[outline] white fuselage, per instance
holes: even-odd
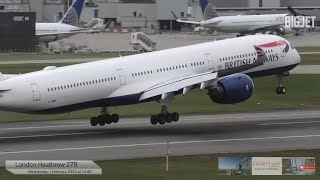
[[[280,37],[271,35],[256,35],[205,43],[159,51],[81,64],[43,70],[17,76],[0,82],[0,90],[7,89],[11,90],[0,93],[0,109],[3,110],[28,113],[55,113],[68,112],[92,107],[115,106],[140,103],[139,97],[143,91],[160,83],[166,82],[176,78],[208,72],[217,71],[242,65],[252,63],[256,60],[257,56],[254,46],[264,45],[262,47],[266,53],[268,59],[263,65],[242,73],[261,76],[274,74],[288,71],[295,67],[300,61],[300,57],[296,50],[291,47],[289,42]],[[272,46],[278,42],[279,46]]]
[[[229,33],[249,33],[254,32],[257,30],[266,28],[271,27],[280,26],[284,26],[285,22],[285,16],[287,16],[287,14],[270,14],[266,15],[249,15],[227,16],[223,16],[214,18],[207,20],[201,22],[200,25],[204,27],[208,27],[213,28],[219,31]]]
[[[57,35],[39,36],[38,40],[41,42],[50,42],[62,39],[67,38],[75,34],[67,34],[70,32],[79,30],[81,28],[67,24],[61,23],[36,23],[36,35],[43,34],[55,34]]]

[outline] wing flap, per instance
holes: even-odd
[[[209,72],[207,73],[199,74],[186,76],[169,81],[164,82],[154,86],[148,89],[143,92],[139,99],[141,101],[154,97],[158,96],[162,96],[162,97],[169,93],[176,92],[180,90],[183,90],[183,95],[185,95],[192,87],[196,85],[200,85],[201,89],[203,89],[213,84],[213,81],[215,81],[217,77],[217,73],[215,72]]]

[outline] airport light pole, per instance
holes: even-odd
[[[169,141],[167,138],[166,151],[166,172],[170,171],[169,170],[169,160],[170,151],[169,147],[170,149],[169,145]]]

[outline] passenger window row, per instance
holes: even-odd
[[[182,65],[179,65],[163,68],[156,69],[156,71],[157,73],[169,71],[180,69],[183,69],[188,68],[188,65],[186,64]],[[149,75],[153,74],[153,71],[151,70],[147,71],[141,72],[132,73],[132,77],[142,76],[145,75]],[[204,61],[199,62],[191,63],[191,66],[197,66],[204,65]]]
[[[271,49],[269,50],[264,51],[267,53],[273,53],[273,49]]]
[[[116,79],[116,77],[108,77],[110,78],[105,78],[97,80],[88,81],[77,83],[67,85],[63,85],[49,88],[47,89],[49,93],[50,92],[65,90],[84,86],[88,86],[96,84],[107,83],[105,82],[115,81]]]
[[[153,72],[151,69],[150,71],[146,71],[142,72],[132,73],[132,77],[140,76],[144,75],[148,75],[153,74]]]
[[[157,72],[161,72],[170,71],[174,70],[187,68],[187,67],[186,63],[185,65],[178,65],[170,67],[165,68],[161,68],[157,69]]]
[[[221,61],[225,61],[236,60],[242,58],[248,58],[257,56],[256,52],[252,53],[251,53],[239,55],[232,56],[220,58],[219,60]]]
[[[203,65],[206,63],[203,61],[200,62],[197,62],[191,63],[192,68],[193,67]]]

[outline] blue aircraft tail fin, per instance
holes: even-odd
[[[83,6],[84,2],[84,0],[75,0],[64,16],[60,22],[61,23],[67,24],[75,26],[77,26],[79,25],[79,21]]]
[[[216,9],[214,5],[210,2],[208,1],[210,0],[200,0],[200,4],[204,18],[205,20],[212,19],[212,18],[219,17],[216,11]]]

